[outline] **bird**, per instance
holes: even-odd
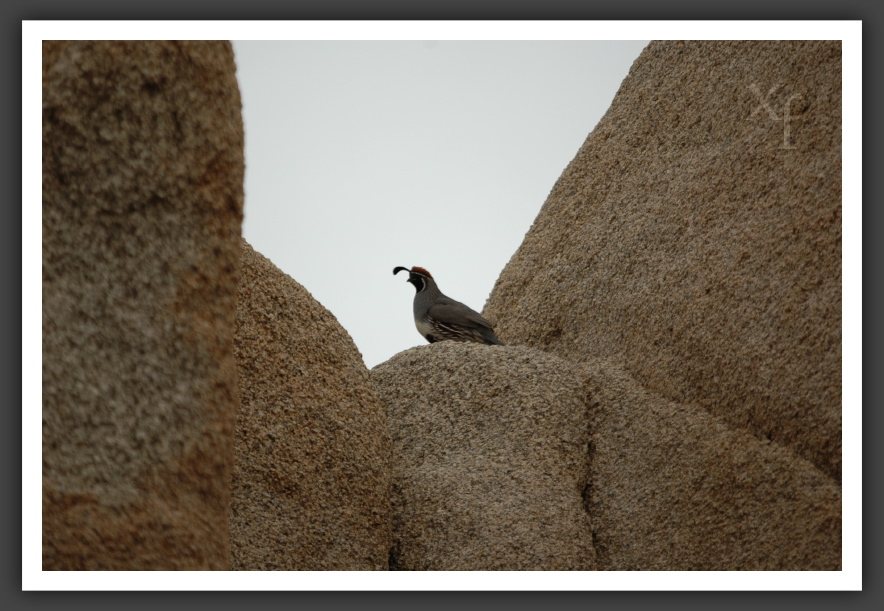
[[[478,313],[462,303],[445,296],[439,289],[430,272],[421,267],[416,266],[409,269],[398,265],[393,271],[394,276],[401,271],[408,271],[409,277],[407,281],[413,284],[416,290],[413,307],[415,325],[420,334],[430,343],[447,340],[463,342],[472,342],[490,345],[505,345],[495,335],[491,323]]]

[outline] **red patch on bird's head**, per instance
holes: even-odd
[[[411,271],[419,273],[425,275],[430,278],[432,278],[432,276],[427,270],[423,268],[418,266],[414,266]]]

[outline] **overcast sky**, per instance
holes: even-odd
[[[403,274],[392,276],[394,266],[423,266],[431,272],[443,292],[481,312],[498,275],[519,246],[555,182],[609,106],[629,68],[649,41],[344,42],[328,41],[233,41],[242,98],[246,160],[244,237],[256,249],[303,286],[334,315],[352,337],[370,368],[413,346],[426,343],[414,327],[412,312],[413,289]]]

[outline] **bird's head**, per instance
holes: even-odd
[[[421,267],[416,266],[411,268],[411,270],[401,266],[394,268],[393,273],[397,274],[401,271],[405,271],[409,273],[409,277],[407,281],[414,285],[418,293],[425,289],[429,281],[433,279],[429,271]]]

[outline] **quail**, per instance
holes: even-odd
[[[416,290],[413,306],[415,324],[420,334],[430,343],[447,340],[498,345],[504,345],[496,336],[489,321],[469,307],[442,294],[430,273],[424,268],[415,266],[410,270],[400,266],[393,269],[394,275],[402,271],[408,272],[409,276],[407,281],[413,284]]]

